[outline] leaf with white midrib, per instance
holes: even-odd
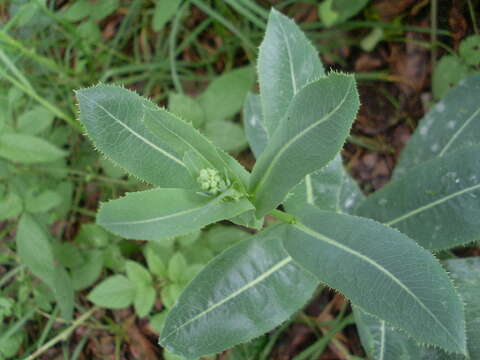
[[[286,225],[278,225],[266,229],[228,249],[209,263],[206,267],[187,287],[169,314],[159,343],[173,353],[188,358],[195,358],[205,355],[220,352],[232,346],[259,336],[284,321],[302,306],[312,295],[318,283],[312,276],[299,268],[282,248],[281,241]],[[297,292],[291,291],[294,286]]]
[[[121,87],[108,85],[98,85],[93,87],[82,89],[76,92],[80,109],[80,119],[94,145],[108,158],[137,177],[152,184],[165,187],[193,188],[195,183],[182,160],[182,156],[150,134],[143,123],[146,107],[156,108],[156,106],[133,92]]]
[[[357,306],[353,305],[352,308],[362,344],[370,360],[415,360],[424,359],[423,354],[424,348],[417,344],[413,338],[407,336],[404,332],[391,326],[384,321],[366,312]]]
[[[205,316],[212,311],[245,292],[267,278],[272,274],[278,271],[283,267],[292,262],[292,257],[287,256],[269,269],[261,274],[253,280],[220,301],[212,305],[197,315],[181,325],[175,328],[169,333],[166,336],[162,337],[162,341],[165,342],[173,335],[184,327],[200,319]]]
[[[253,195],[258,217],[262,216],[282,202],[289,191],[307,175],[321,168],[330,162],[342,147],[355,116],[359,105],[354,78],[348,75],[336,73],[330,73],[330,75],[308,85],[298,92],[289,108],[288,114],[284,118],[275,132],[265,150],[259,158],[253,169],[250,181],[250,190]]]
[[[144,120],[146,126],[161,142],[166,144],[184,157],[187,152],[193,152],[201,161],[202,167],[208,167],[216,169],[222,173],[226,170],[227,172],[226,177],[237,182],[239,186],[244,186],[249,175],[247,172],[235,159],[218,148],[208,139],[190,124],[164,109],[155,108],[150,110],[147,107]]]
[[[388,184],[362,202],[357,210],[357,214],[371,218],[396,228],[416,241],[423,247],[433,250],[445,249],[472,242],[480,239],[480,226],[476,220],[480,211],[480,157],[480,145],[472,145],[452,152],[424,163],[412,169],[403,177]]]
[[[465,353],[464,319],[463,306],[446,273],[435,258],[428,252],[422,249],[406,236],[391,228],[367,219],[326,212],[307,206],[299,215],[299,223],[291,225],[284,244],[285,249],[296,262],[317,276],[319,280],[336,289],[368,312],[404,330],[419,341],[441,347],[451,352]],[[369,289],[368,293],[361,289]]]
[[[172,154],[158,146],[153,143],[141,135],[123,122],[109,111],[103,106],[95,100],[87,97],[80,92],[76,93],[80,98],[84,98],[85,100],[89,101],[94,104],[112,119],[123,127],[133,135],[149,146],[168,158],[169,158],[177,163],[185,168],[185,164],[179,159]]]
[[[141,240],[155,240],[182,235],[200,229],[209,224],[234,217],[253,209],[251,203],[245,198],[235,200],[231,198],[236,192],[230,189],[217,196],[210,196],[199,194],[195,191],[180,189],[170,189],[158,188],[146,191],[131,193],[122,198],[103,204],[97,216],[97,223],[113,233],[124,237]]]
[[[475,145],[480,142],[479,134],[480,128],[480,108],[478,102],[478,94],[480,90],[480,74],[470,74],[456,86],[450,90],[444,98],[430,109],[426,115],[420,120],[419,125],[403,150],[394,171],[393,179],[399,179],[409,172],[413,167],[437,157],[442,157],[465,146]]]
[[[437,348],[425,347],[420,345],[397,329],[385,325],[384,321],[377,319],[354,305],[353,309],[363,345],[373,360],[395,360],[399,359],[414,360],[422,359],[449,360],[464,360],[468,357],[447,353]],[[480,259],[476,257],[445,260],[444,264],[465,304],[466,317],[467,345],[470,359],[477,359],[480,355],[480,328],[478,324],[478,315],[480,311],[478,304],[480,277]],[[375,343],[379,336],[383,340],[379,343]]]
[[[264,120],[269,136],[273,135],[281,120],[285,114],[293,97],[305,86],[325,75],[323,66],[320,61],[317,51],[312,44],[294,21],[272,8],[269,15],[266,33],[259,50],[258,67],[259,81]]]
[[[414,301],[418,303],[433,320],[439,324],[441,328],[453,338],[452,334],[450,332],[418,297],[401,281],[388,270],[378,263],[369,258],[369,257],[341,244],[334,240],[299,223],[299,224],[292,225],[305,233],[310,235],[318,239],[338,248],[355,256],[367,262],[371,265],[375,267],[387,276],[392,280],[408,294]]]
[[[293,137],[283,146],[279,150],[273,158],[268,167],[261,180],[255,188],[253,192],[255,194],[258,190],[265,182],[268,177],[269,177],[272,170],[275,166],[282,154],[288,150],[290,146],[294,144],[311,131],[316,127],[328,120],[338,111],[345,102],[348,96],[353,85],[353,82],[351,82],[347,90],[337,106],[336,106],[330,111],[321,118],[315,122],[311,124]]]

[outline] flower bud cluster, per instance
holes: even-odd
[[[202,190],[210,194],[215,195],[225,190],[226,188],[226,183],[222,178],[219,172],[215,169],[210,168],[206,168],[201,170],[197,179],[197,181],[200,185]]]

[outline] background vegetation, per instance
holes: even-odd
[[[285,1],[249,0],[0,0],[0,323],[0,359],[148,359],[175,358],[155,345],[165,316],[183,287],[213,256],[248,234],[243,230],[224,224],[163,243],[131,241],[113,236],[94,224],[99,202],[147,187],[98,154],[84,136],[78,120],[74,90],[102,82],[122,84],[183,116],[223,148],[232,153],[250,170],[254,160],[243,135],[241,109],[246,93],[255,86],[254,63],[271,5],[296,20],[316,45],[327,68],[356,73],[363,105],[344,153],[344,163],[366,193],[377,189],[387,182],[399,153],[432,101],[439,98],[467,74],[479,70],[478,0],[459,0]],[[267,336],[220,356],[232,359],[346,359],[365,358],[348,305],[341,295],[324,290],[298,315]],[[42,237],[42,231],[31,224],[23,224],[24,231],[17,235],[18,218],[27,212],[48,229],[51,238]],[[455,256],[480,256],[480,249],[471,247],[455,251]],[[138,286],[132,289],[126,279],[134,280]],[[74,299],[69,297],[68,287],[75,291]]]

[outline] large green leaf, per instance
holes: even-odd
[[[7,133],[0,136],[0,156],[13,162],[26,164],[48,162],[54,161],[62,158],[66,156],[67,152],[58,148],[52,144],[38,137],[29,135],[21,134]]]
[[[170,351],[187,358],[193,358],[222,351],[232,346],[259,336],[284,321],[309,300],[318,284],[314,278],[300,269],[284,251],[280,242],[284,234],[285,226],[281,225],[269,228],[248,239],[230,248],[209,263],[206,267],[187,287],[170,313],[161,335],[160,344]]]
[[[306,85],[324,76],[324,70],[316,50],[298,26],[293,21],[272,8],[269,17],[265,36],[259,50],[258,67],[260,91],[262,100],[263,113],[265,117],[265,124],[269,134],[272,135],[286,113],[292,98]]]
[[[208,87],[197,99],[202,106],[204,110],[207,123],[211,121],[222,120],[232,116],[241,110],[243,103],[248,92],[251,88],[254,82],[255,76],[254,71],[252,67],[244,67],[227,72],[218,77],[211,82]]]
[[[427,348],[421,346],[401,332],[393,328],[384,322],[366,313],[358,307],[354,307],[355,317],[363,345],[372,360],[395,360],[399,359],[412,360],[464,360],[466,356],[449,354],[437,349]],[[480,309],[478,300],[480,296],[480,258],[467,258],[463,259],[446,260],[445,265],[450,274],[465,305],[466,319],[467,347],[470,359],[480,358]]]
[[[247,139],[255,158],[258,158],[264,150],[268,142],[268,134],[264,122],[261,106],[261,99],[259,95],[251,93],[248,93],[243,110],[243,120]]]
[[[190,188],[195,185],[194,179],[190,176],[181,156],[149,132],[144,125],[143,121],[146,111],[155,108],[153,104],[135,93],[121,87],[106,85],[100,85],[83,89],[76,92],[80,108],[80,120],[85,126],[87,133],[98,149],[113,161],[140,178],[155,185],[166,187]]]
[[[217,170],[222,173],[226,171],[225,177],[232,181],[236,180],[237,184],[243,189],[247,184],[249,175],[247,171],[233,158],[217,147],[190,124],[183,121],[179,118],[165,110],[155,107],[145,110],[145,116],[144,121],[146,126],[159,141],[172,149],[184,159],[187,152],[196,159],[195,161],[200,168],[210,167]],[[198,177],[197,173],[194,178]]]
[[[62,312],[62,317],[68,320],[72,318],[74,301],[74,294],[71,280],[67,272],[55,257],[52,245],[48,235],[39,223],[31,215],[23,214],[19,222],[16,237],[16,242],[18,254],[21,260],[34,275],[47,284],[52,291],[57,302]]]
[[[465,324],[465,317],[463,305],[446,273],[436,259],[427,251],[421,248],[405,235],[393,229],[368,219],[326,212],[312,207],[306,207],[299,215],[299,222],[290,225],[284,244],[285,249],[297,263],[318,277],[320,281],[345,294],[352,302],[368,312],[404,330],[421,342],[438,346],[451,352],[466,353]]]
[[[418,360],[422,359],[424,350],[411,338],[388,324],[383,320],[381,320],[367,313],[357,306],[352,306],[357,328],[359,333],[362,344],[370,360]]]
[[[339,154],[326,166],[316,172],[306,176],[304,180],[293,189],[284,203],[285,210],[290,213],[294,214],[306,204],[312,205],[323,210],[349,213],[355,208],[356,204],[364,198],[360,190],[354,181],[348,174],[343,167],[341,156]]]
[[[282,202],[289,191],[307,175],[321,168],[330,162],[342,147],[347,136],[359,106],[359,101],[353,76],[336,73],[330,75],[308,85],[298,92],[290,106],[288,112],[275,132],[265,150],[259,158],[252,171],[250,186],[257,212],[257,216],[263,216]]]
[[[403,177],[387,185],[367,198],[359,207],[357,211],[359,215],[369,217],[398,229],[419,243],[422,247],[433,250],[445,249],[475,241],[480,238],[480,160],[480,145],[475,145],[458,150],[442,157],[431,160],[418,166],[411,170]]]
[[[465,304],[467,340],[468,352],[471,359],[480,359],[480,274],[480,257],[475,258],[453,259],[445,261],[445,266],[453,280],[461,297]],[[444,359],[452,359],[446,355]]]
[[[433,107],[420,122],[417,129],[402,152],[394,174],[395,179],[399,178],[406,174],[412,167],[436,157],[443,156],[466,145],[478,144],[480,140],[480,104],[478,100],[478,94],[480,90],[480,74],[473,74],[461,81],[459,85],[449,91],[445,98]]]
[[[208,196],[192,191],[181,189],[170,189],[156,188],[148,191],[129,193],[125,197],[105,203],[101,208],[97,217],[97,223],[113,233],[124,237],[142,240],[156,240],[185,234],[201,228],[209,224],[236,216],[253,208],[250,202],[244,198],[237,200],[232,199],[232,190],[227,190],[219,196]]]

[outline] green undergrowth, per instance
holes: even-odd
[[[128,332],[116,322],[116,310],[128,308],[154,332],[159,334],[169,311],[186,285],[212,258],[250,234],[244,229],[225,222],[161,242],[126,239],[109,233],[95,223],[99,202],[151,187],[146,182],[128,174],[113,161],[96,152],[84,137],[85,130],[78,120],[78,108],[73,90],[103,83],[122,85],[166,108],[191,124],[222,150],[249,162],[249,150],[242,122],[242,107],[248,92],[255,88],[256,57],[267,23],[269,9],[266,1],[242,0],[151,1],[147,0],[81,0],[58,2],[43,0],[2,0],[0,4],[0,359],[39,358],[53,348],[58,356],[72,360],[82,358],[93,331],[104,331],[113,337],[115,359],[121,359],[122,344],[128,344]],[[275,8],[293,17],[303,6],[318,13],[314,21],[302,23],[302,27],[322,55],[333,60],[339,68],[351,66],[338,54],[341,47],[350,46],[361,51],[371,51],[383,41],[406,41],[406,31],[429,32],[429,28],[411,27],[399,16],[390,23],[382,23],[369,1],[349,9],[345,1],[283,1],[276,2]],[[320,325],[302,312],[268,335],[237,347],[231,352],[230,359],[268,359],[277,340],[292,322],[306,323],[316,337],[312,345],[296,358],[301,359],[321,355],[338,332],[354,322],[346,306],[333,321]],[[447,88],[461,80],[440,79],[442,68],[453,62],[465,74],[477,71],[479,61],[470,59],[478,40],[476,35],[463,41],[457,53],[452,52],[439,59],[434,77],[434,95],[439,98]],[[381,71],[356,75],[360,82],[391,81],[388,73]],[[450,37],[448,30],[436,29],[440,40]],[[360,29],[361,36],[348,36],[351,29]],[[354,359],[349,350],[337,344],[340,351]],[[175,355],[165,352],[164,358],[176,359]],[[421,44],[429,49],[436,45],[428,42]],[[79,335],[73,331],[81,327],[86,330]]]

